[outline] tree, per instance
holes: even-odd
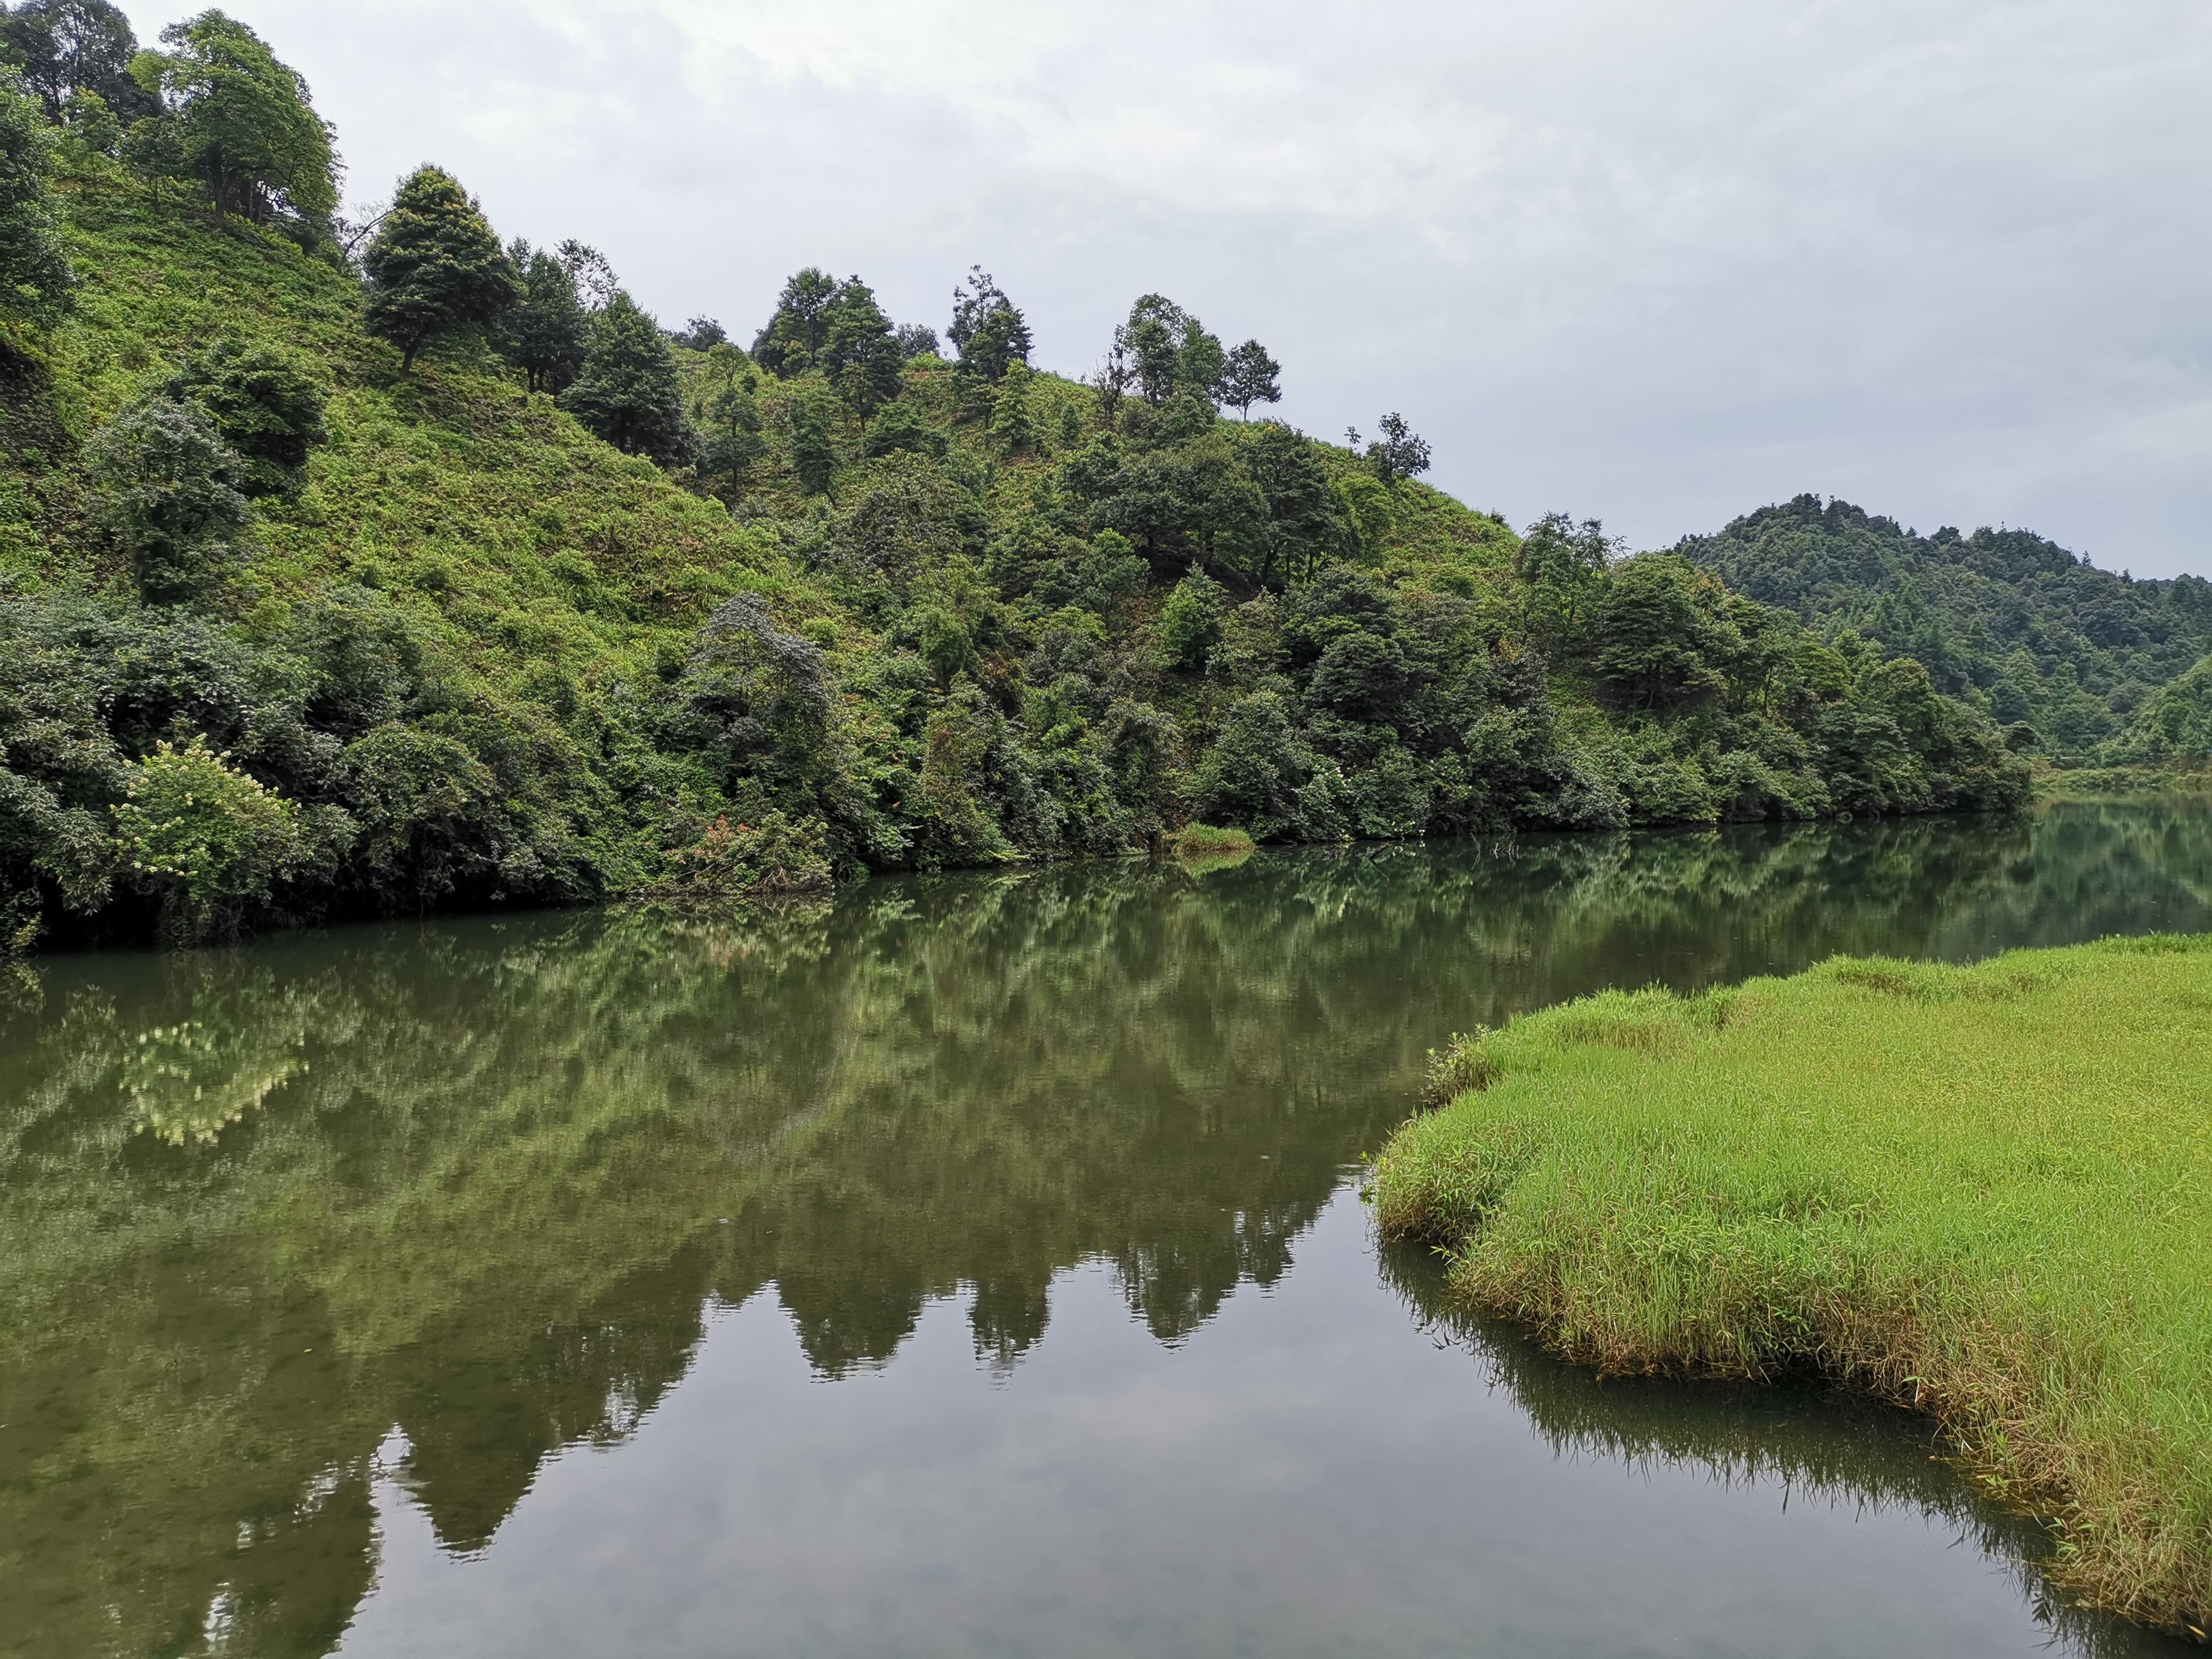
[[[1244,447],[1244,465],[1266,501],[1267,524],[1258,580],[1264,585],[1310,575],[1322,560],[1340,550],[1354,532],[1346,523],[1344,507],[1304,435],[1278,422],[1263,422]]]
[[[964,374],[991,383],[1001,380],[1012,362],[1027,363],[1033,340],[1024,318],[992,277],[978,265],[973,265],[964,283],[955,286],[953,314],[946,335],[958,352],[959,367]]]
[[[137,155],[173,173],[198,179],[217,208],[260,224],[287,216],[313,222],[325,219],[337,207],[337,161],[329,126],[314,112],[304,78],[276,59],[258,34],[216,10],[164,29],[161,38],[171,52],[142,53],[132,67],[133,78],[160,104],[156,131],[136,147]]]
[[[17,62],[24,85],[40,100],[49,119],[58,118],[75,92],[96,95],[124,122],[154,113],[157,106],[129,75],[139,47],[127,17],[106,0],[28,0],[0,18],[0,48]]]
[[[586,351],[589,319],[580,295],[574,265],[553,250],[534,248],[520,238],[510,246],[507,260],[519,276],[516,302],[503,320],[502,349],[508,362],[524,372],[526,391],[560,393],[574,381]]]
[[[53,141],[34,103],[27,98],[0,89],[0,317],[30,323],[48,323],[67,307],[74,280],[47,203],[48,182],[53,162]]]
[[[426,163],[404,181],[363,260],[368,286],[364,322],[370,332],[400,347],[407,368],[422,346],[433,340],[498,322],[515,303],[516,286],[513,265],[477,204],[451,175]]]
[[[267,899],[274,884],[299,871],[315,850],[297,805],[230,765],[228,756],[210,751],[204,736],[195,735],[183,749],[163,741],[133,770],[125,801],[115,811],[116,830],[120,849],[137,884],[159,897],[163,908],[162,933],[173,943],[188,943],[234,928],[246,908]]]
[[[1402,416],[1395,411],[1382,416],[1378,423],[1382,435],[1379,440],[1365,443],[1365,460],[1384,484],[1393,484],[1400,479],[1416,476],[1430,468],[1431,453],[1428,442],[1412,432]],[[1359,435],[1355,429],[1346,433],[1355,451],[1360,447]]]
[[[1588,632],[1599,680],[1619,703],[1631,709],[1679,708],[1727,690],[1729,668],[1741,650],[1742,641],[1719,606],[1726,592],[1718,581],[1674,553],[1648,553],[1624,561],[1613,571],[1591,610]]]
[[[744,355],[726,343],[709,348],[703,377],[709,387],[700,401],[696,411],[703,424],[702,467],[710,477],[721,479],[732,491],[740,486],[751,463],[765,452],[758,400],[759,373]]]
[[[789,379],[815,367],[829,333],[830,308],[839,297],[839,285],[825,270],[807,266],[789,278],[780,294],[775,311],[755,338],[750,356],[762,368],[780,379]]]
[[[902,359],[895,331],[868,286],[856,276],[848,277],[823,313],[824,330],[817,356],[819,365],[864,422],[875,410],[898,395]]]
[[[727,341],[727,332],[717,319],[701,314],[690,319],[684,329],[672,336],[674,343],[689,349],[703,352]]]
[[[1220,400],[1228,362],[1218,338],[1205,329],[1200,320],[1161,295],[1145,295],[1133,304],[1128,319],[1115,331],[1115,352],[1126,362],[1138,389],[1146,402],[1158,407],[1177,395],[1194,395],[1211,404]]]
[[[1281,365],[1271,357],[1255,338],[1238,345],[1228,355],[1221,392],[1221,402],[1239,410],[1240,417],[1249,419],[1249,409],[1255,402],[1273,404],[1281,401],[1279,378]]]
[[[935,331],[925,325],[908,324],[899,325],[896,331],[896,338],[902,357],[908,360],[925,356],[937,356],[939,349],[939,337]]]
[[[324,388],[301,356],[276,344],[225,337],[191,356],[160,390],[174,401],[194,404],[207,411],[222,441],[241,459],[241,489],[249,495],[279,493],[296,487],[312,447],[326,441]]]
[[[801,380],[784,398],[780,412],[791,464],[805,493],[817,495],[827,490],[837,461],[832,439],[837,404],[820,376]]]
[[[212,418],[204,408],[158,396],[136,404],[94,437],[90,446],[94,514],[121,547],[147,599],[170,603],[194,595],[214,569],[236,556],[251,521],[252,510],[240,489],[244,472],[238,456],[222,441]]]
[[[1590,607],[1603,587],[1606,573],[1619,554],[1620,543],[1605,536],[1599,520],[1585,520],[1578,527],[1568,515],[1555,513],[1545,516],[1528,529],[1516,556],[1516,572],[1527,586],[1523,614],[1547,651],[1577,639]]]
[[[112,156],[119,151],[124,129],[108,102],[96,92],[81,88],[70,93],[60,114],[63,129],[76,141],[94,153]]]
[[[664,465],[675,465],[687,457],[694,441],[684,416],[679,372],[669,343],[653,318],[638,307],[627,294],[618,289],[592,323],[588,349],[578,379],[561,395],[560,404],[597,435],[626,453],[647,456]]]

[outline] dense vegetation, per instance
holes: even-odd
[[[2165,759],[2130,732],[2132,715],[2212,647],[2212,584],[2195,576],[2140,581],[2101,569],[2043,538],[2021,530],[1941,528],[1927,537],[1847,503],[1806,495],[1738,519],[1716,535],[1686,538],[1677,550],[1754,599],[1790,610],[1811,626],[1849,626],[1923,665],[1939,690],[1980,707],[2008,729],[2017,746],[2063,760],[2094,757],[2115,738],[2129,758]]]
[[[807,887],[863,870],[1124,854],[1200,819],[1279,842],[1445,835],[1518,825],[1595,827],[2002,805],[2020,798],[2025,771],[1982,711],[1942,696],[1919,664],[1741,598],[1674,553],[1622,557],[1596,525],[1549,518],[1522,537],[1419,483],[1429,447],[1395,415],[1340,447],[1248,415],[1279,397],[1279,366],[1255,340],[1232,348],[1166,298],[1141,297],[1085,383],[1035,368],[1024,313],[980,268],[958,285],[946,333],[888,319],[864,281],[801,270],[744,350],[711,318],[664,331],[591,247],[503,243],[459,181],[427,166],[367,225],[337,218],[333,143],[300,81],[249,28],[210,11],[140,53],[105,0],[27,0],[0,28],[31,89],[0,99],[0,893],[7,937],[209,936],[282,919],[641,892]]]
[[[2198,1039],[2212,1035],[2212,937],[2142,939],[2003,956],[1971,969],[1840,957],[1804,975],[1690,996],[1607,992],[1455,1043],[1437,1068],[1448,1109],[1401,1129],[1380,1161],[1374,1186],[1385,1231],[1453,1247],[1458,1292],[1483,1307],[1534,1324],[1563,1351],[1613,1370],[1750,1374],[1809,1368],[1936,1413],[1991,1490],[2053,1519],[2062,1578],[2104,1604],[2139,1618],[2198,1629],[2212,1623],[2212,1497],[2205,1432],[2212,1401],[2212,1217]]]

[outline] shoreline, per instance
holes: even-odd
[[[1968,968],[1838,957],[1799,975],[1683,997],[1660,991],[1585,997],[1457,1042],[1437,1059],[1443,1108],[1401,1126],[1377,1160],[1370,1188],[1382,1237],[1443,1247],[1455,1299],[1532,1330],[1553,1351],[1607,1373],[1754,1378],[1808,1373],[1935,1417],[1978,1491],[2052,1528],[2051,1580],[2071,1596],[2142,1623],[2205,1638],[2212,1590],[2212,1301],[2203,1291],[2212,1217],[2200,1036],[2212,1036],[2212,938],[2156,937],[2004,954]]]

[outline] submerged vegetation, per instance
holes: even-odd
[[[504,241],[462,181],[426,165],[368,222],[337,215],[336,150],[303,83],[249,27],[210,11],[143,52],[106,0],[29,0],[0,30],[26,78],[0,100],[0,216],[12,225],[0,347],[0,904],[8,939],[211,938],[288,920],[680,890],[808,886],[868,871],[1139,853],[1194,819],[1275,842],[2002,807],[2022,798],[2027,771],[1984,711],[1943,695],[1919,663],[1748,600],[1673,552],[1626,556],[1596,524],[1549,517],[1522,534],[1424,485],[1431,447],[1399,415],[1334,446],[1267,419],[1284,369],[1258,340],[1232,345],[1164,295],[1140,296],[1080,381],[1036,366],[1023,309],[980,267],[957,285],[947,326],[894,323],[860,277],[799,270],[745,347],[711,317],[663,330],[592,247]]]
[[[1602,993],[1461,1041],[1437,1067],[1456,1097],[1395,1133],[1375,1170],[1373,1193],[1383,1232],[1448,1248],[1454,1291],[1471,1304],[1532,1325],[1561,1352],[1611,1371],[1763,1376],[1808,1369],[1936,1414],[1963,1463],[1993,1494],[2048,1518],[2060,1540],[2053,1571],[2069,1589],[2130,1616],[2203,1633],[2212,1610],[2212,1166],[2201,1054],[2212,1032],[2212,938],[2154,937],[2006,955],[1972,968],[1840,957],[1798,976],[1691,994]]]

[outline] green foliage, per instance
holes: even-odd
[[[0,87],[0,318],[21,322],[52,323],[68,305],[75,281],[48,204],[48,185],[53,165],[53,142],[34,102]]]
[[[560,396],[559,404],[596,434],[621,451],[672,465],[689,457],[693,446],[677,367],[669,343],[653,319],[637,307],[626,293],[617,290],[592,321],[587,349],[577,379]]]
[[[68,136],[90,154],[103,155],[116,155],[121,149],[123,126],[108,102],[97,93],[81,89],[70,93],[61,111],[62,126]]]
[[[161,388],[161,394],[175,402],[194,404],[207,412],[222,441],[241,459],[240,489],[248,495],[276,493],[298,487],[312,449],[327,440],[325,389],[308,362],[297,353],[271,343],[225,337],[191,355]]]
[[[508,250],[508,263],[518,276],[516,300],[504,319],[500,341],[507,360],[524,373],[526,389],[558,394],[573,383],[584,364],[589,340],[589,320],[571,264],[553,250],[534,248],[519,238]]]
[[[1024,315],[979,265],[972,267],[967,280],[954,289],[954,309],[946,337],[957,353],[961,373],[988,384],[998,381],[1017,363],[1026,365],[1033,341]]]
[[[514,268],[477,204],[451,175],[426,165],[404,179],[362,261],[368,288],[363,319],[368,331],[400,347],[407,368],[425,343],[463,331],[495,325],[507,314],[517,298]]]
[[[26,0],[0,17],[0,48],[17,66],[25,86],[40,99],[49,118],[61,118],[75,97],[92,100],[125,120],[153,112],[152,101],[130,76],[139,47],[127,17],[107,0]]]
[[[124,799],[115,810],[116,832],[126,878],[156,894],[162,906],[164,935],[185,943],[234,927],[237,916],[249,905],[267,900],[273,887],[313,855],[298,806],[228,764],[229,757],[210,751],[204,737],[196,735],[181,749],[164,741],[132,769]]]
[[[1206,330],[1198,319],[1161,295],[1147,295],[1136,301],[1126,322],[1116,328],[1114,351],[1127,362],[1136,386],[1146,402],[1157,406],[1184,394],[1212,404],[1221,400],[1229,362],[1218,338]]]
[[[186,599],[201,592],[222,565],[240,555],[249,531],[252,512],[240,488],[246,483],[245,469],[203,407],[155,396],[134,405],[95,436],[89,448],[96,514],[123,550],[143,595],[157,603]]]
[[[1806,495],[1737,520],[1715,536],[1686,539],[1679,550],[1752,598],[1788,608],[1818,626],[1849,626],[1923,663],[1940,692],[1974,702],[2054,757],[2084,757],[2121,730],[2151,690],[2176,678],[2212,647],[2212,586],[2197,577],[2142,582],[2099,569],[2055,544],[2025,531],[1978,529],[1967,537],[1948,526],[1925,537],[1845,502]]]
[[[2125,729],[2107,748],[2107,761],[2121,764],[2197,768],[2212,764],[2212,657],[2207,657],[2154,693],[2136,709]]]
[[[2212,1575],[2205,1437],[2212,1346],[2203,1302],[2212,1176],[2202,1126],[2206,1008],[2212,1007],[2212,939],[2155,937],[2008,954],[1968,969],[1893,959],[1837,957],[1804,975],[1693,996],[1611,992],[1540,1012],[1460,1046],[1445,1077],[1463,1091],[1444,1110],[1401,1128],[1377,1165],[1374,1189],[1382,1230],[1453,1249],[1452,1288],[1469,1304],[1534,1324],[1557,1347],[1611,1371],[1766,1376],[1807,1370],[1936,1414],[1964,1466],[1996,1492],[2063,1522],[2060,1582],[2139,1618],[2202,1624]]]
[[[162,31],[167,53],[143,52],[131,67],[133,79],[160,106],[149,118],[155,129],[137,146],[141,163],[159,174],[196,179],[216,208],[257,223],[290,219],[313,226],[336,210],[337,162],[329,127],[314,113],[306,81],[279,60],[251,29],[215,9]]]
[[[1256,339],[1249,339],[1228,353],[1221,390],[1221,402],[1237,410],[1241,417],[1249,418],[1250,405],[1256,402],[1272,404],[1281,401],[1280,364],[1272,358]]]
[[[1162,662],[1170,668],[1187,671],[1203,667],[1208,653],[1220,641],[1226,595],[1223,588],[1200,571],[1194,571],[1177,584],[1163,604],[1155,630]]]
[[[839,296],[839,285],[825,270],[809,266],[793,275],[781,291],[774,313],[755,338],[750,356],[763,370],[780,378],[790,378],[819,366],[818,358],[830,335],[831,311]]]
[[[1158,401],[1035,369],[1019,310],[980,271],[960,289],[956,363],[902,349],[865,283],[801,271],[787,287],[755,359],[695,327],[674,343],[619,291],[606,260],[578,243],[504,252],[458,185],[426,169],[381,230],[368,321],[453,322],[477,274],[514,272],[525,296],[483,352],[426,353],[404,378],[384,373],[356,282],[281,236],[125,186],[108,163],[65,146],[67,234],[87,285],[51,336],[52,407],[95,431],[88,447],[0,457],[0,567],[26,691],[83,767],[48,766],[2,731],[26,826],[0,839],[0,900],[62,939],[132,936],[153,926],[151,901],[113,883],[112,811],[128,768],[198,734],[264,788],[355,826],[347,850],[240,902],[238,925],[503,901],[561,902],[679,886],[744,886],[768,857],[748,839],[781,822],[838,872],[1123,854],[1195,817],[1264,840],[1329,840],[2003,805],[2025,791],[2025,770],[1992,726],[1867,646],[1707,587],[1656,608],[1638,570],[1584,568],[1571,603],[1502,523],[1275,422],[1222,419],[1211,335],[1162,300],[1135,309]],[[593,355],[556,400],[531,395],[558,383],[581,323]]]

